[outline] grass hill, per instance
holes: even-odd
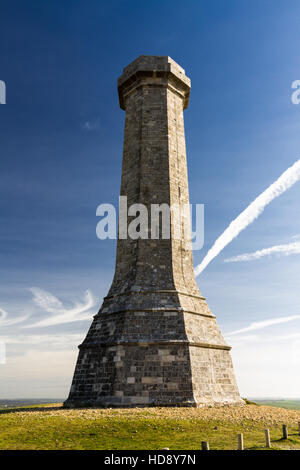
[[[264,450],[264,428],[270,428],[273,449],[300,449],[300,437],[298,431],[298,421],[300,421],[300,411],[250,404],[240,407],[200,408],[144,408],[122,409],[64,409],[59,403],[22,408],[8,408],[0,410],[0,449],[64,449],[147,450],[159,450],[167,447],[171,450],[201,450],[201,441],[209,441],[210,449],[237,449],[237,433],[243,433],[245,449]],[[288,424],[289,439],[282,440],[282,424]]]
[[[274,406],[276,407],[289,409],[300,410],[300,400],[284,399],[257,399],[259,400],[254,399],[257,404],[269,406]]]

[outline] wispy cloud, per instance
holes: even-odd
[[[216,241],[203,260],[199,265],[195,267],[195,275],[198,276],[217,255],[235,238],[249,225],[255,221],[264,210],[269,203],[282,194],[297,182],[300,180],[300,159],[294,165],[289,168],[271,185],[252,202],[236,219],[234,219],[223,233]]]
[[[83,123],[82,128],[87,131],[93,131],[97,130],[101,127],[101,123],[100,118],[95,118],[88,120]]]
[[[8,313],[4,310],[0,308],[0,328],[7,327],[18,324],[23,322],[29,318],[29,315],[26,315],[11,319],[7,319],[8,315]]]
[[[226,334],[226,336],[231,336],[236,335],[247,332],[252,331],[265,329],[265,328],[276,325],[289,322],[300,319],[300,315],[294,315],[292,316],[280,317],[262,321],[258,322],[254,322],[250,324],[250,325],[246,327]]]
[[[267,248],[251,253],[247,253],[228,258],[223,261],[228,262],[235,262],[250,261],[259,259],[265,256],[270,256],[268,255],[276,254],[280,255],[287,256],[294,254],[300,254],[300,242],[293,242],[293,243],[281,245],[278,245]]]
[[[24,326],[23,328],[27,328],[46,327],[60,324],[92,319],[91,318],[91,312],[87,312],[95,305],[95,300],[89,290],[85,292],[83,303],[77,303],[71,308],[66,308],[59,299],[50,293],[36,287],[30,289],[33,294],[33,300],[35,304],[45,311],[52,315],[36,323]]]
[[[41,335],[41,334],[30,335],[18,334],[4,336],[0,337],[6,344],[19,345],[41,346],[46,347],[50,345],[54,349],[71,349],[75,345],[80,343],[83,338],[82,334],[63,333],[61,334],[54,334],[50,335],[46,334]]]

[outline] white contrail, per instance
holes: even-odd
[[[300,160],[297,160],[294,165],[289,168],[272,184],[249,205],[235,220],[234,219],[223,233],[216,241],[203,260],[199,265],[195,267],[195,275],[198,276],[217,255],[235,238],[262,213],[267,205],[274,199],[282,194],[300,179]]]
[[[300,315],[294,315],[292,316],[275,318],[263,321],[251,323],[248,327],[243,328],[239,330],[236,330],[232,332],[227,334],[226,336],[230,336],[250,331],[259,330],[275,325],[281,324],[300,319]]]
[[[294,254],[300,254],[300,242],[294,242],[289,244],[279,245],[267,248],[251,253],[247,253],[228,258],[223,261],[227,262],[231,262],[250,261],[259,259],[262,257],[274,254],[278,254],[286,256]]]

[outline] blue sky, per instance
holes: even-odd
[[[191,202],[205,203],[205,246],[193,256],[198,265],[216,239],[240,212],[300,157],[300,107],[291,103],[292,81],[300,79],[299,46],[300,3],[295,0],[268,0],[136,1],[53,0],[49,2],[2,0],[0,16],[0,77],[7,85],[7,104],[0,107],[0,308],[8,314],[0,326],[0,339],[7,344],[7,364],[0,365],[1,397],[66,397],[69,388],[79,344],[110,285],[115,265],[115,242],[96,239],[96,207],[103,202],[117,203],[120,186],[124,113],[119,107],[116,82],[124,67],[141,54],[169,55],[183,67],[192,81],[190,105],[185,114],[190,193]],[[246,328],[252,323],[300,314],[300,255],[267,257],[251,262],[224,263],[225,258],[289,242],[300,233],[299,182],[268,206],[263,214],[223,251],[197,279],[201,291],[205,296],[227,340],[233,347],[232,355],[242,396],[299,396],[300,319],[231,336],[231,332]],[[47,325],[47,319],[64,314],[68,309],[70,322]],[[45,326],[27,327],[44,321]],[[92,294],[93,302],[86,296],[87,289]]]

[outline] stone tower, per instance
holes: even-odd
[[[225,342],[217,325],[216,318],[210,311],[204,298],[200,293],[194,277],[192,253],[188,237],[174,238],[175,223],[171,212],[170,225],[171,237],[164,240],[160,234],[158,239],[118,239],[115,273],[110,290],[93,322],[85,339],[81,345],[70,394],[64,406],[108,406],[169,405],[196,406],[218,404],[242,404],[236,383],[230,353],[230,348]],[[181,67],[168,56],[141,56],[125,68],[118,82],[120,107],[126,111],[121,191],[121,196],[127,196],[128,207],[135,203],[143,203],[147,208],[152,204],[177,204],[181,207],[189,202],[183,111],[188,105],[190,90],[190,81]],[[179,217],[183,228],[183,215]]]

